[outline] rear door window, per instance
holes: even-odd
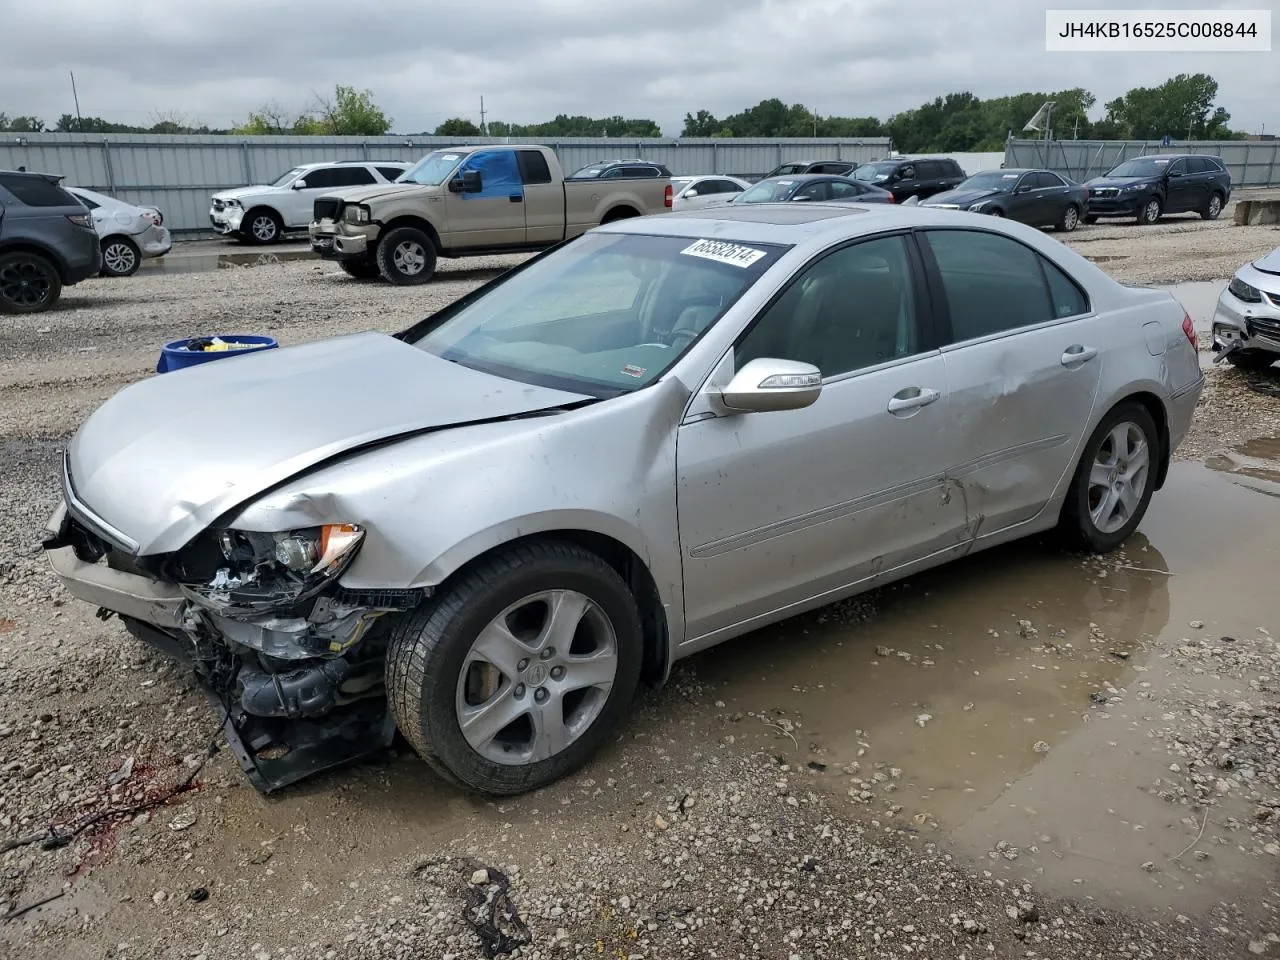
[[[365,167],[355,165],[333,168],[325,172],[331,174],[332,181],[328,186],[344,187],[349,186],[366,185],[375,183],[376,179],[371,171]],[[310,186],[310,177],[308,181]]]
[[[520,150],[516,152],[519,171],[523,183],[527,185],[534,185],[552,183],[552,178],[548,162],[544,154],[537,150]]]

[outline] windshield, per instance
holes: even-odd
[[[688,238],[604,233],[586,234],[510,276],[412,342],[422,350],[465,366],[514,380],[605,398],[647,386],[668,369],[788,248],[777,245]]]
[[[296,167],[289,170],[273,181],[269,185],[273,187],[279,187],[284,185],[289,182],[302,172],[302,167]]]
[[[789,180],[766,180],[758,183],[736,197],[732,202],[737,203],[755,203],[785,201],[794,191],[797,185],[795,181]]]
[[[438,186],[446,180],[463,158],[464,154],[455,151],[441,150],[429,154],[398,178],[396,182],[411,182],[423,185]]]
[[[696,178],[690,177],[679,177],[675,178],[671,178],[672,187],[674,192],[678,193],[695,182]]]
[[[1105,175],[1114,178],[1152,177],[1161,176],[1168,167],[1170,161],[1166,159],[1153,160],[1144,158],[1136,158],[1122,163]]]
[[[582,168],[570,175],[570,179],[588,179],[597,178],[608,168],[608,164],[593,164]]]
[[[976,174],[963,182],[955,189],[965,191],[972,190],[995,191],[1003,193],[1007,193],[1011,191],[1019,180],[1021,173],[1004,171],[990,171]]]
[[[898,165],[891,163],[869,163],[858,167],[853,173],[854,178],[862,181],[875,182],[886,180]]]

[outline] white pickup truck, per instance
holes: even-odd
[[[555,153],[548,147],[522,144],[450,147],[430,153],[394,183],[328,192],[315,200],[309,232],[312,250],[325,259],[336,260],[349,275],[367,280],[381,276],[396,285],[420,284],[432,278],[438,258],[540,250],[576,236],[603,222],[671,210],[672,188],[669,177],[566,180]]]

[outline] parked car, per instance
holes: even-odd
[[[944,191],[954,189],[968,177],[954,159],[919,159],[896,158],[859,165],[852,174],[853,179],[873,184],[891,192],[899,203],[914,196],[921,200]]]
[[[822,173],[843,176],[847,176],[860,165],[856,162],[839,160],[825,160],[821,161],[790,162],[783,164],[764,175],[761,179],[808,173]]]
[[[584,166],[563,179],[570,180],[597,179],[650,179],[661,178],[670,179],[673,175],[666,165],[640,159],[628,160],[600,161]]]
[[[0,313],[19,314],[34,313],[49,309],[59,300],[62,289],[97,274],[101,264],[101,250],[89,211],[79,200],[60,185],[62,176],[28,172],[0,170]]]
[[[670,210],[674,192],[669,177],[616,178],[606,175],[586,181],[565,180],[553,149],[524,144],[451,147],[429,153],[394,185],[359,188],[329,193],[315,201],[310,233],[312,250],[322,257],[338,261],[345,272],[360,279],[382,278],[399,285],[423,284],[433,276],[438,258],[540,250],[575,236],[603,222]],[[607,189],[598,181],[611,181]]]
[[[704,175],[672,178],[673,197],[672,212],[701,208],[730,202],[735,197],[751,187],[750,183],[741,179],[724,175]]]
[[[72,595],[117,614],[137,637],[186,657],[222,699],[237,757],[264,789],[389,744],[394,724],[432,766],[463,786],[492,794],[523,793],[570,773],[617,733],[641,680],[662,682],[674,661],[746,632],[997,544],[1052,529],[1094,553],[1119,548],[1138,526],[1190,424],[1203,382],[1190,319],[1169,292],[1124,286],[1044,233],[1011,221],[949,211],[826,204],[730,206],[612,222],[526,262],[400,333],[365,332],[223,360],[128,385],[88,418],[66,446],[61,505],[48,523],[47,557]],[[234,457],[223,434],[189,428],[208,419],[237,424]],[[307,747],[279,757],[282,741]]]
[[[803,201],[826,202],[891,203],[895,202],[892,194],[873,185],[847,178],[812,174],[803,174],[761,180],[733,199],[732,203],[739,204]]]
[[[1031,169],[1001,169],[981,172],[970,177],[953,190],[945,191],[921,201],[921,206],[963,210],[1014,219],[1032,226],[1052,226],[1061,231],[1075,231],[1088,204],[1088,192],[1086,188],[1051,171]]]
[[[215,232],[255,244],[271,244],[280,241],[285,231],[305,229],[310,222],[315,198],[336,188],[391,184],[410,168],[411,164],[399,161],[353,162],[307,163],[291,168],[269,184],[244,187],[222,191],[213,195],[209,217]]]
[[[1212,351],[1225,355],[1227,361],[1240,368],[1257,370],[1270,368],[1280,357],[1280,247],[1270,253],[1241,267],[1219,297],[1212,323]]]
[[[69,187],[65,189],[89,209],[95,229],[100,239],[102,255],[101,276],[129,277],[139,269],[142,260],[164,256],[172,247],[170,231],[163,226],[163,216],[157,208],[136,206],[106,195],[78,187]]]
[[[1088,180],[1089,202],[1085,223],[1093,223],[1102,217],[1134,217],[1139,225],[1151,225],[1167,214],[1197,212],[1204,220],[1217,219],[1231,194],[1231,177],[1222,161],[1215,156],[1170,154],[1139,157],[1122,162],[1102,176]]]

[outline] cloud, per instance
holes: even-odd
[[[1240,129],[1280,128],[1275,98],[1280,71],[1273,53],[1209,54],[1046,54],[1044,9],[1022,0],[991,0],[975,5],[946,0],[664,0],[434,0],[430,2],[322,0],[134,0],[125,8],[95,0],[0,0],[0,19],[9,32],[0,64],[0,112],[39,115],[49,123],[74,110],[67,71],[75,70],[82,113],[141,125],[168,110],[214,126],[231,126],[268,100],[300,111],[316,92],[329,94],[337,83],[371,89],[399,132],[430,130],[451,115],[477,119],[482,94],[489,120],[536,122],[561,113],[655,118],[667,134],[678,134],[684,114],[704,108],[721,117],[773,96],[828,114],[884,117],[950,92],[966,89],[982,97],[1085,85],[1102,104],[1135,86],[1153,86],[1179,72],[1208,72],[1220,82],[1219,100]],[[1177,2],[1128,2],[1125,7],[1169,8]]]

